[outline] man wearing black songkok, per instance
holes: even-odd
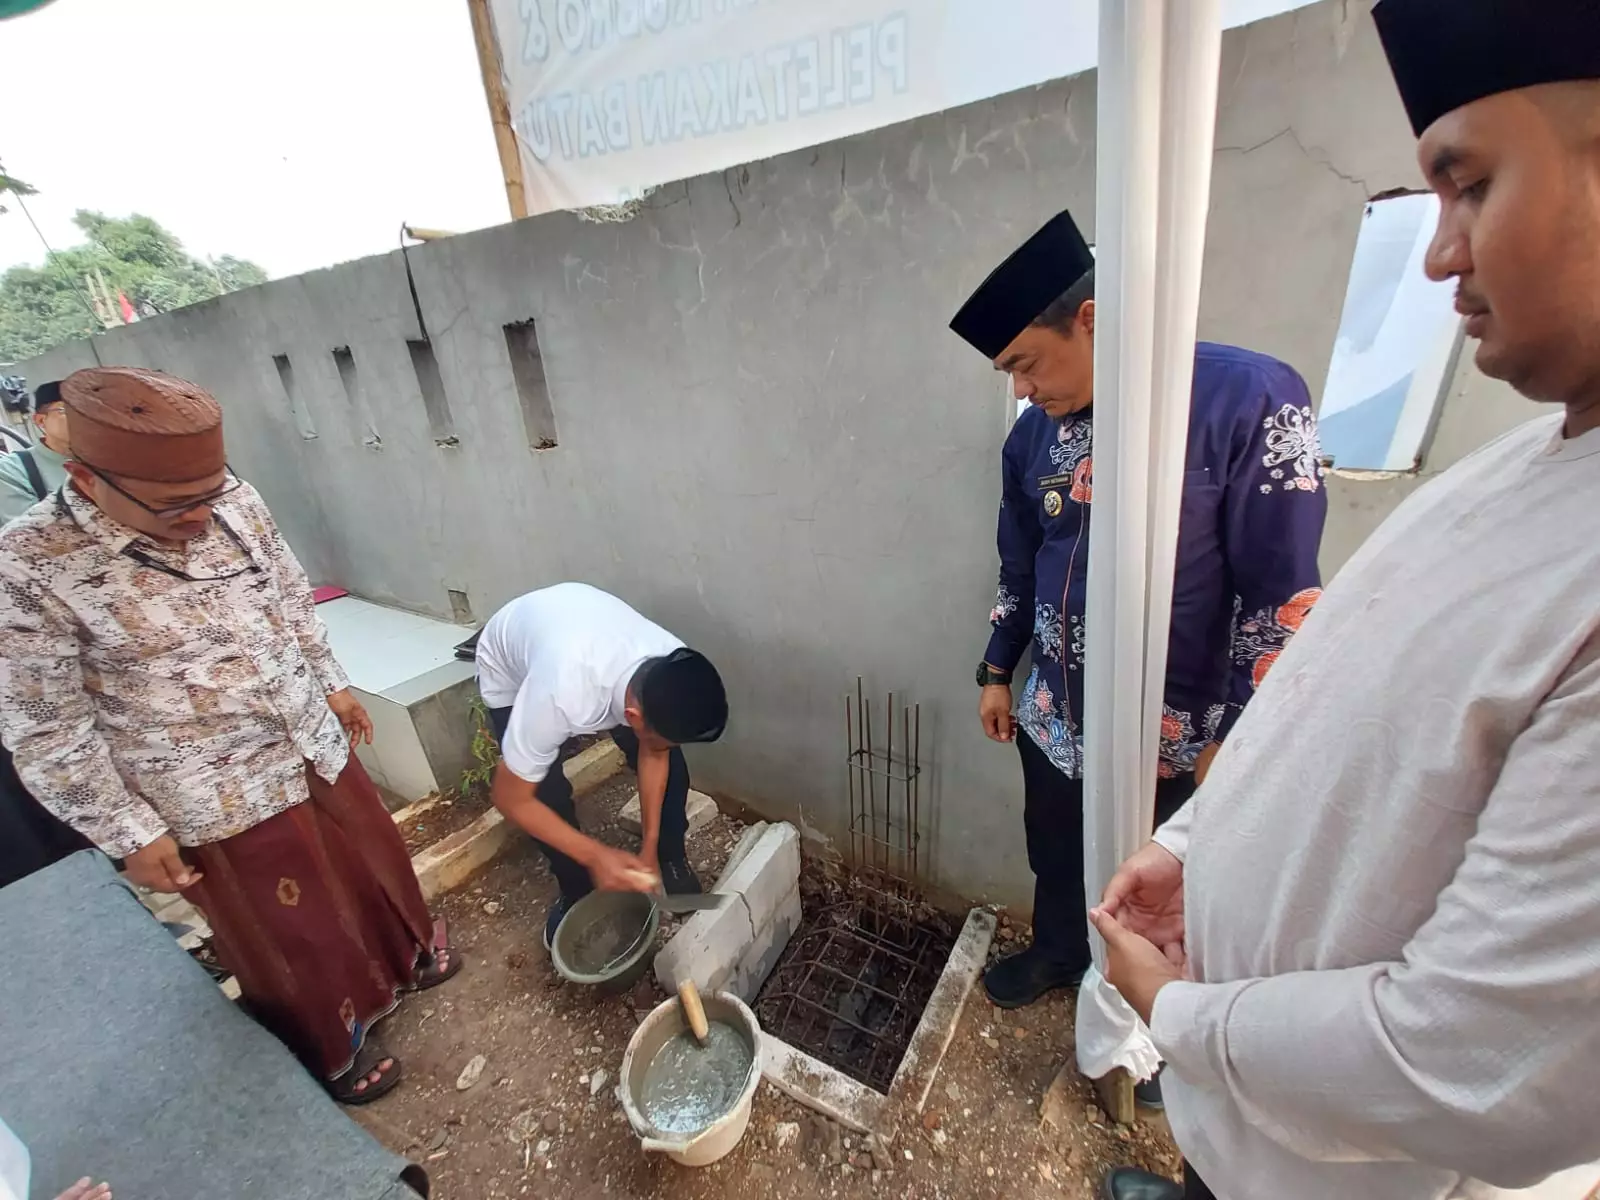
[[[503,755],[492,782],[492,800],[507,818],[539,842],[561,889],[548,914],[544,933],[547,948],[568,908],[593,888],[646,891],[658,882],[671,894],[699,892],[700,885],[685,857],[689,776],[681,745],[717,741],[727,724],[728,706],[721,678],[709,660],[614,596],[582,583],[563,583],[531,592],[507,604],[490,619],[475,643],[478,683]],[[571,786],[562,769],[576,736],[609,732],[639,778],[642,834],[638,856],[605,845],[579,831]]]
[[[1108,976],[1146,1021],[1165,1060],[1168,1118],[1191,1168],[1188,1186],[1122,1169],[1103,1181],[1109,1199],[1482,1200],[1513,1196],[1579,1200],[1600,1180],[1600,1125],[1591,1096],[1600,1065],[1600,601],[1600,4],[1597,0],[1381,0],[1373,14],[1442,211],[1425,267],[1435,280],[1453,280],[1478,368],[1532,400],[1558,407],[1469,456],[1402,505],[1333,582],[1234,729],[1197,796],[1116,874],[1092,918],[1108,944]]]

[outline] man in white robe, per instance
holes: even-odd
[[[1555,409],[1481,449],[1407,500],[1334,579],[1228,738],[1198,794],[1115,877],[1091,918],[1109,946],[1109,977],[1146,1021],[1165,1060],[1168,1115],[1189,1167],[1186,1187],[1136,1171],[1114,1170],[1102,1186],[1108,1200],[1490,1200],[1600,1158],[1600,795],[1600,2],[1582,0],[1381,0],[1373,14],[1418,138],[1421,168],[1443,207],[1426,268],[1435,279],[1453,279],[1480,370]],[[1600,1166],[1535,1193],[1581,1200]]]

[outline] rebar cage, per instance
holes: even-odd
[[[843,886],[843,897],[803,924],[763,989],[757,1007],[762,1026],[776,1036],[878,1091],[887,1092],[955,942],[947,921],[919,901],[899,881],[865,869],[854,874]]]
[[[849,853],[845,875],[827,880],[817,891],[823,902],[808,913],[758,997],[757,1010],[763,1026],[775,1036],[876,1090],[887,1092],[956,940],[950,922],[924,902],[915,882],[921,874],[920,705],[897,707],[890,692],[884,716],[876,719],[859,677],[854,696],[845,697],[847,745],[846,769],[849,810]]]

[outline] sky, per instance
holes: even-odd
[[[461,232],[510,219],[464,0],[59,0],[31,14],[1,23],[0,164],[40,192],[26,202],[53,247],[82,240],[70,219],[77,208],[149,215],[176,233],[192,253],[248,257],[278,278],[393,248],[402,223]],[[44,260],[39,239],[10,198],[0,219],[0,269]]]
[[[138,211],[175,231],[193,254],[247,257],[278,278],[388,250],[398,244],[401,223],[461,233],[509,219],[465,0],[58,0],[33,13],[0,23],[0,164],[40,192],[26,202],[53,248],[81,241],[70,216],[81,207],[120,217]],[[0,268],[44,261],[40,239],[15,204],[0,200]],[[1310,0],[1223,0],[1224,17],[1231,25],[1299,7]],[[982,0],[946,1],[952,10],[982,6]]]

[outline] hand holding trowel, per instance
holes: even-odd
[[[705,893],[669,894],[664,891],[660,877],[655,873],[631,868],[628,874],[635,890],[650,894],[663,911],[677,914],[722,908],[732,897],[731,893]]]

